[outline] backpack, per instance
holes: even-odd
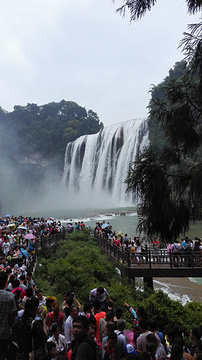
[[[88,340],[87,338],[85,342],[92,346],[95,350],[96,355],[95,360],[102,360],[104,358],[105,350],[94,341],[90,342],[92,341]]]

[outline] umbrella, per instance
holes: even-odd
[[[4,216],[6,217],[10,217],[12,216],[8,214],[6,215]]]
[[[18,229],[25,230],[27,230],[27,227],[23,226],[19,226]]]
[[[109,227],[111,225],[104,223],[106,224],[101,225],[102,230],[103,229]]]
[[[15,225],[15,223],[11,223],[6,226],[8,227],[14,227]]]
[[[30,233],[28,234],[27,234],[23,237],[26,239],[35,239],[36,238],[34,234]]]
[[[47,224],[51,224],[55,221],[52,220],[47,220]]]

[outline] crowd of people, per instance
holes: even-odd
[[[113,302],[107,290],[100,286],[90,291],[88,301],[82,306],[73,293],[64,292],[62,305],[54,296],[44,296],[41,290],[35,286],[31,273],[27,273],[23,278],[13,277],[3,270],[0,273],[0,360],[88,360],[130,360],[134,359],[141,360],[202,360],[202,326],[190,328],[191,345],[189,349],[184,347],[183,333],[179,326],[175,326],[164,333],[158,330],[155,319],[147,319],[144,308],[140,306],[135,309],[125,302],[114,309]],[[123,317],[124,307],[131,313],[131,326],[126,329],[126,322]]]
[[[141,242],[139,237],[135,236],[132,240],[127,233],[124,236],[121,230],[117,232],[112,230],[112,226],[108,223],[96,223],[95,229],[95,233],[97,236],[106,238],[111,244],[119,247],[125,252],[130,254],[130,264],[145,262],[147,258],[146,254],[149,249],[152,256],[154,262],[159,262],[161,257],[165,257],[165,253],[168,262],[172,259],[174,263],[174,266],[178,266],[181,264],[188,266],[191,266],[190,254],[194,255],[193,259],[194,261],[194,266],[201,266],[202,262],[202,243],[201,238],[197,237],[193,240],[187,237],[181,239],[175,239],[168,244],[166,250],[161,248],[160,247],[160,243],[156,236],[151,240],[147,241],[143,246]]]
[[[11,268],[15,267],[16,272],[17,268],[21,269],[23,265],[26,266],[30,254],[35,250],[35,246],[38,240],[42,240],[47,239],[50,235],[59,234],[63,231],[63,226],[60,221],[56,221],[54,218],[50,218],[46,219],[45,218],[25,217],[22,216],[16,217],[8,215],[7,216],[0,218],[0,268]]]
[[[51,231],[62,231],[62,225],[53,219],[40,219],[5,217],[1,223],[1,256],[0,279],[0,360],[128,360],[193,360],[202,360],[202,326],[190,328],[191,348],[185,348],[182,330],[177,325],[164,333],[159,330],[154,319],[148,319],[141,305],[135,309],[126,302],[115,308],[109,293],[102,285],[90,291],[88,301],[81,305],[74,293],[63,292],[63,301],[61,305],[55,296],[45,296],[42,291],[35,285],[32,275],[26,268],[28,253],[34,249],[34,243],[38,236],[47,236]],[[106,232],[110,241],[117,241],[116,246],[122,246],[133,255],[132,247],[136,248],[133,254],[138,262],[138,254],[142,253],[140,239],[136,238],[132,242],[126,233],[125,236]],[[126,328],[126,322],[124,318],[124,306],[131,314],[131,326]],[[159,242],[155,237],[152,244],[156,256],[158,256]],[[9,251],[4,253],[5,248],[3,244],[9,242]],[[83,223],[73,230],[82,230],[85,226]],[[20,256],[19,250],[22,249],[27,253]],[[99,231],[97,224],[95,231]]]

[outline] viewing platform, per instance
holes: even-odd
[[[125,251],[122,247],[114,245],[107,239],[95,235],[98,245],[104,250],[108,257],[120,271],[122,273],[128,277],[129,281],[139,277],[144,278],[144,282],[148,284],[149,287],[153,288],[153,278],[174,277],[172,278],[183,277],[202,277],[202,252],[181,252],[177,253],[167,252],[167,249],[159,249],[158,254],[154,253],[152,249],[146,249],[140,253],[132,255],[129,251]]]

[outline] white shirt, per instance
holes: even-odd
[[[105,301],[105,297],[109,298],[109,295],[106,289],[104,287],[104,293],[102,294],[98,294],[97,292],[97,288],[96,288],[92,290],[91,289],[89,299],[92,303],[95,300],[99,300],[101,303]]]
[[[70,344],[71,342],[74,338],[72,334],[71,335],[70,331],[72,328],[73,319],[70,314],[64,323],[64,329],[65,341],[66,345]]]
[[[58,339],[57,341],[54,335],[47,340],[49,342],[51,341],[55,343],[56,345],[56,350],[59,352],[61,352],[61,349],[66,347],[65,340],[65,336],[64,336],[60,334],[59,333]]]

